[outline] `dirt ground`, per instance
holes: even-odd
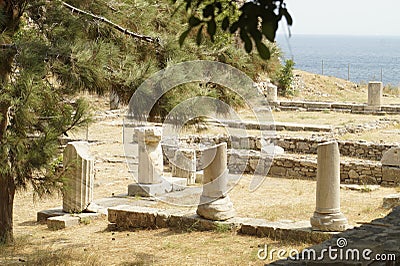
[[[270,260],[262,261],[257,258],[258,249],[266,244],[271,247],[287,249],[301,249],[311,244],[238,235],[229,232],[219,231],[214,232],[176,231],[167,229],[114,232],[107,230],[108,223],[106,219],[95,220],[88,224],[59,231],[50,231],[46,225],[36,223],[36,213],[41,210],[61,206],[62,200],[60,195],[35,200],[32,190],[17,192],[14,207],[14,228],[16,244],[11,246],[0,246],[0,265],[178,265],[262,265]],[[239,217],[261,218],[272,221],[285,220],[308,220],[313,213],[315,206],[315,181],[267,177],[259,189],[251,194],[247,189],[251,176],[244,176],[229,194]],[[72,139],[85,139],[87,134],[92,143],[91,149],[96,159],[95,170],[95,186],[94,199],[127,193],[127,185],[133,182],[133,178],[125,163],[122,139],[122,115],[103,111],[107,108],[104,99],[92,96],[91,100],[98,110],[99,119],[88,128],[69,134]],[[389,211],[381,208],[382,198],[387,195],[395,193],[399,189],[382,187],[375,191],[362,193],[358,191],[341,190],[342,211],[353,226],[386,215]],[[327,124],[330,120],[337,124],[348,123],[352,120],[356,122],[374,120],[374,116],[344,116],[342,120],[337,120],[334,114],[325,114],[316,119],[320,114],[282,112],[278,116],[281,121],[302,121]],[[365,93],[364,88],[352,88],[354,94]],[[358,135],[348,136],[357,139]],[[318,83],[313,85],[319,90]]]

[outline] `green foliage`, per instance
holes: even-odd
[[[238,48],[237,38],[225,32],[210,17],[222,22],[225,29],[232,26],[233,19],[241,16],[239,12],[227,13],[216,5],[212,9],[208,2],[204,17],[208,19],[206,24],[196,36],[196,40],[186,40],[181,50],[178,40],[180,35],[188,28],[199,23],[197,16],[190,16],[189,23],[185,10],[176,9],[184,2],[177,2],[173,6],[166,0],[155,2],[148,0],[120,0],[115,2],[70,0],[68,3],[96,15],[105,17],[122,26],[138,33],[159,38],[161,43],[148,43],[131,37],[90,16],[78,14],[66,8],[61,1],[21,1],[23,10],[21,17],[0,16],[0,28],[7,28],[10,23],[19,26],[0,34],[0,42],[15,44],[16,49],[0,49],[0,107],[4,107],[6,112],[0,112],[0,122],[5,121],[5,114],[10,118],[4,137],[0,139],[0,175],[13,176],[17,187],[24,188],[30,183],[39,194],[51,192],[51,187],[56,187],[62,182],[52,163],[58,150],[58,137],[77,127],[91,122],[87,104],[76,96],[79,91],[88,91],[100,94],[113,90],[126,102],[144,80],[157,71],[169,65],[185,61],[198,59],[219,61],[230,64],[254,78],[261,72],[268,72],[275,67],[278,60],[279,52],[273,44],[268,44],[272,56],[269,61],[262,60],[253,54],[248,54]],[[200,95],[217,97],[230,105],[239,107],[243,104],[242,100],[225,88],[211,84],[206,84],[202,87],[197,84],[185,84],[160,98],[151,115],[164,117],[177,104],[187,98]],[[204,33],[210,34],[212,40],[201,38]],[[231,7],[230,3],[225,3],[223,7]],[[14,8],[18,9],[20,5],[15,4]],[[188,37],[193,32],[187,32]]]
[[[278,80],[278,91],[280,95],[285,96],[294,95],[295,92],[292,86],[293,78],[293,69],[295,64],[293,60],[286,60],[285,64],[281,69],[278,75],[277,82]]]
[[[219,233],[225,233],[231,231],[231,226],[228,224],[226,224],[218,222],[218,223],[215,224],[215,231]]]
[[[91,223],[91,219],[88,217],[83,217],[81,218],[80,219],[80,224],[89,225]]]
[[[219,31],[231,32],[230,34],[238,33],[240,38],[244,44],[244,48],[247,53],[250,53],[255,45],[260,57],[267,60],[271,57],[271,50],[265,43],[265,41],[274,42],[279,22],[284,17],[289,26],[293,24],[293,20],[287,9],[283,0],[258,0],[245,2],[240,6],[236,1],[222,0],[183,0],[185,4],[185,8],[189,16],[188,21],[188,28],[180,35],[179,43],[182,45],[186,38],[193,29],[197,29],[197,44],[201,43],[204,28],[212,42]]]

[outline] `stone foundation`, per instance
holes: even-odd
[[[384,153],[393,147],[397,147],[397,144],[379,144],[370,142],[358,141],[338,141],[339,148],[341,156],[353,157],[361,159],[372,160],[381,160]],[[227,143],[229,149],[248,149],[258,151],[260,151],[262,146],[260,136],[245,136],[241,137],[233,136],[230,137],[222,135],[210,136],[202,136],[202,137],[193,135],[180,140],[189,143],[211,143],[218,144],[223,142]],[[282,147],[287,153],[313,154],[317,154],[317,145],[328,140],[322,138],[309,138],[297,137],[281,136],[272,139],[275,145]],[[164,156],[164,161],[168,161],[167,160]]]

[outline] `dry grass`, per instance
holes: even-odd
[[[17,237],[17,242],[14,246],[6,247],[0,247],[0,264],[18,264],[20,259],[24,261],[24,265],[178,265],[262,265],[262,261],[258,260],[256,255],[259,247],[265,244],[279,248],[290,249],[302,249],[310,244],[279,241],[273,239],[236,235],[221,228],[215,232],[175,231],[167,229],[112,232],[107,230],[107,220],[92,221],[89,225],[83,225],[58,231],[49,231],[46,226],[34,222],[35,216],[38,210],[56,206],[62,201],[60,197],[51,197],[32,204],[32,199],[30,193],[19,193],[16,198],[15,219],[15,233]],[[268,177],[258,190],[252,193],[248,192],[248,186],[251,176],[244,176],[237,186],[229,193],[239,216],[261,218],[272,221],[283,220],[308,220],[313,213],[315,206],[315,181],[275,178]],[[365,193],[347,190],[341,190],[342,204],[342,210],[351,224],[355,225],[359,222],[368,222],[372,219],[386,215],[388,211],[380,208],[383,196],[397,192],[395,188],[381,188],[377,191]]]
[[[222,230],[218,232],[175,231],[167,229],[151,230],[123,231],[112,232],[107,230],[107,220],[96,220],[87,225],[83,225],[58,231],[51,231],[47,229],[46,225],[36,224],[30,216],[23,216],[27,213],[22,209],[29,209],[30,196],[20,194],[17,198],[18,203],[25,203],[25,207],[16,209],[16,230],[17,240],[14,246],[0,246],[0,265],[15,265],[21,263],[25,265],[178,265],[263,265],[256,255],[259,247],[265,244],[287,249],[300,249],[306,247],[306,243],[296,243],[281,241],[276,241],[272,239],[241,236]],[[37,201],[34,211],[41,209],[41,204]],[[55,202],[60,198],[51,199]],[[43,205],[47,205],[45,200]]]
[[[307,220],[311,217],[315,209],[316,182],[304,180],[267,177],[262,185],[255,192],[249,193],[248,186],[251,176],[246,176],[231,190],[230,195],[239,216],[260,218],[272,221],[283,220],[292,220],[294,221]],[[395,188],[386,188],[382,187],[378,190],[364,193],[358,191],[346,190],[341,190],[341,197],[342,211],[348,219],[351,225],[357,225],[358,222],[367,222],[373,219],[385,216],[389,211],[381,208],[382,200],[385,195],[395,193]]]
[[[356,84],[340,78],[333,77],[310,73],[300,70],[295,70],[293,74],[299,75],[305,84],[305,88],[297,93],[297,95],[291,99],[298,100],[325,101],[346,102],[363,103],[367,103],[367,84]],[[390,97],[383,97],[383,104],[400,104],[400,100],[398,92],[398,88],[391,86],[386,86],[384,89],[384,93],[390,95]]]
[[[368,141],[378,143],[399,143],[400,141],[400,125],[393,125],[395,126],[391,126],[384,129],[378,129],[356,134],[346,134],[339,137],[340,139],[345,140],[355,140],[353,139]]]
[[[353,125],[357,125],[366,123],[382,119],[382,116],[368,115],[353,114],[349,113],[329,112],[273,112],[274,120],[281,122],[289,122],[320,125],[344,126]],[[400,115],[388,115],[384,118],[396,119],[400,119]]]
[[[17,194],[14,209],[14,229],[17,241],[14,246],[0,246],[0,264],[11,265],[185,265],[262,265],[266,262],[256,259],[259,246],[266,244],[279,248],[289,249],[293,248],[300,249],[310,245],[306,243],[294,243],[265,238],[235,235],[221,228],[215,232],[203,232],[173,231],[168,229],[115,232],[107,231],[107,220],[97,220],[84,225],[59,231],[49,231],[47,226],[35,223],[37,211],[61,206],[62,200],[59,195],[32,202],[33,196],[32,191],[28,190]],[[257,191],[250,193],[247,189],[251,176],[245,176],[237,186],[229,193],[239,216],[261,218],[272,221],[283,220],[308,220],[315,209],[315,181],[273,178],[268,177]],[[89,129],[89,139],[101,142],[90,147],[96,157],[95,198],[99,198],[126,193],[127,185],[134,181],[124,161],[124,152],[122,142],[122,126],[109,124],[113,120],[102,120],[91,125]],[[388,211],[380,208],[383,196],[397,192],[395,188],[381,188],[377,191],[365,193],[346,190],[341,190],[342,202],[342,211],[353,225],[386,215]],[[276,113],[276,120],[280,121],[322,124],[332,123],[338,125],[345,123],[360,123],[376,119],[372,116],[350,115],[331,113],[282,113]],[[83,130],[71,134],[71,138],[84,138],[87,132]],[[103,103],[93,96],[94,102],[98,105]],[[310,132],[295,132],[302,135],[313,134]],[[122,118],[117,118],[112,122],[121,122]],[[363,137],[354,135],[354,139]]]

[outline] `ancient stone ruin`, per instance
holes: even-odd
[[[340,209],[340,156],[337,142],[332,141],[320,144],[318,148],[317,186],[316,193],[316,210],[310,220],[313,229],[325,231],[345,231],[347,224],[347,220],[341,212]]]
[[[381,160],[382,168],[382,175],[385,180],[392,181],[396,183],[400,182],[400,147],[393,147],[384,153]]]
[[[186,180],[179,178],[169,178],[163,177],[163,155],[161,143],[162,131],[162,127],[147,127],[139,127],[134,130],[137,138],[139,155],[139,165],[138,170],[137,183],[134,183],[128,186],[128,196],[154,196],[177,190],[183,189],[186,184]]]
[[[187,185],[194,185],[196,182],[196,151],[195,149],[185,148],[180,148],[176,150],[175,151],[174,158],[174,162],[172,163],[171,168],[172,176],[175,177],[185,178],[187,181]]]
[[[368,109],[371,110],[380,110],[381,106],[382,93],[383,87],[382,82],[378,82],[372,81],[368,83]]]
[[[197,209],[197,214],[207,219],[214,220],[226,220],[235,216],[235,213],[232,202],[227,194],[228,172],[227,163],[227,143],[221,143],[217,145],[202,151],[203,152],[202,161],[204,168],[203,189],[199,205]]]
[[[94,159],[90,153],[88,142],[82,141],[78,141],[76,142],[69,142],[64,151],[63,157],[64,177],[65,179],[63,197],[63,211],[68,213],[72,212],[74,213],[83,212],[93,199],[94,173]]]

